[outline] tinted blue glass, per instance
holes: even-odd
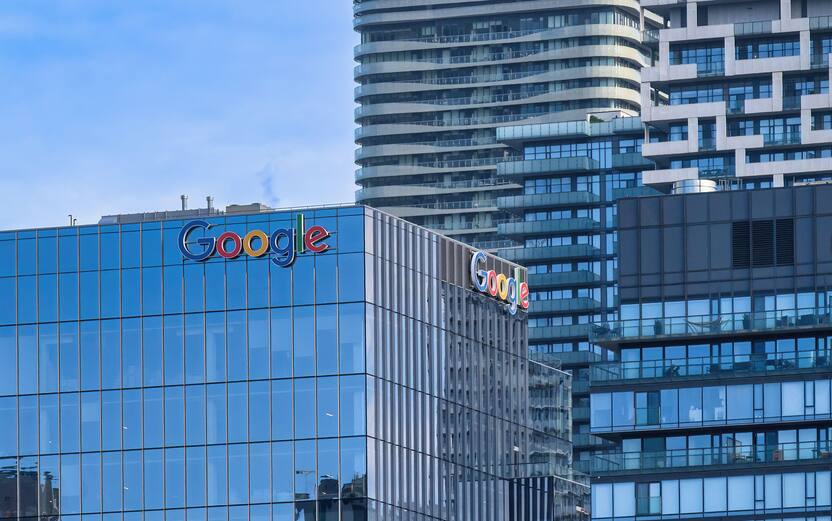
[[[339,288],[338,293],[340,302],[350,302],[361,301],[365,299],[364,282],[364,255],[360,253],[356,254],[338,255],[339,269]]]
[[[364,251],[364,217],[357,215],[355,216],[340,216],[338,220],[338,251],[342,253]]]
[[[98,270],[99,266],[99,253],[98,248],[99,234],[92,234],[90,235],[81,235],[79,238],[79,256],[80,268],[82,271],[93,270]]]
[[[18,302],[18,323],[34,323],[37,319],[37,278],[33,276],[18,277],[18,292],[17,296]]]
[[[250,463],[249,467],[250,475],[250,490],[249,501],[252,503],[262,503],[269,502],[271,494],[270,485],[270,443],[256,443],[249,446],[249,453]]]
[[[143,349],[143,381],[145,386],[154,386],[163,384],[163,368],[164,364],[163,353],[162,317],[145,317],[143,320],[143,333],[142,337]]]
[[[212,382],[223,381],[226,377],[225,321],[225,313],[209,313],[205,315],[206,325],[206,375],[207,381]]]
[[[124,478],[123,482],[124,486],[123,503],[125,509],[138,509],[142,508],[143,489],[142,476],[142,451],[128,451],[123,453],[123,472]]]
[[[98,391],[81,393],[81,442],[83,451],[93,451],[100,450],[101,411],[100,396]]]
[[[159,509],[164,507],[165,490],[164,469],[164,451],[160,449],[155,450],[145,450],[143,455],[144,457],[144,505],[146,509]]]
[[[206,504],[206,452],[204,447],[188,447],[186,453],[186,470],[187,482],[186,491],[187,505],[191,507],[198,506],[202,506]]]
[[[246,278],[246,263],[242,261],[236,261],[232,262],[226,262],[226,281],[227,287],[226,291],[227,305],[227,309],[244,309],[246,306],[246,289],[247,285]]]
[[[144,402],[144,447],[161,447],[164,443],[164,407],[163,390],[160,388],[149,388],[143,390]]]
[[[335,303],[337,298],[337,263],[338,257],[332,253],[327,255],[319,255],[315,257],[316,272],[315,275],[315,281],[316,303],[320,304]]]
[[[171,228],[165,228],[163,231],[163,252],[164,264],[167,265],[177,264],[182,262],[183,258],[178,246],[178,237],[181,227],[170,222],[175,226]]]
[[[199,312],[204,310],[204,265],[201,263],[192,263],[184,265],[185,312]]]
[[[164,316],[164,359],[165,365],[164,376],[166,385],[174,385],[184,383],[184,345],[183,316]]]
[[[280,267],[270,261],[270,282],[271,306],[275,307],[290,306],[292,301],[292,270]]]
[[[102,318],[113,318],[120,316],[120,308],[121,300],[119,272],[114,270],[100,272],[100,313]]]
[[[60,412],[61,448],[62,452],[76,452],[80,451],[80,395],[77,393],[65,393],[60,395]]]
[[[123,387],[140,387],[142,383],[142,340],[141,336],[142,330],[141,323],[140,318],[122,320],[122,381]]]
[[[21,475],[26,475],[34,477],[37,476],[38,471],[37,456],[23,458],[20,458],[18,465]],[[29,502],[23,501],[19,503],[19,508],[18,512],[23,519],[23,516],[38,516],[38,506],[35,501]],[[34,517],[30,519],[35,519]]]
[[[101,392],[102,410],[102,450],[117,450],[121,449],[122,424],[121,391],[114,390]]]
[[[102,453],[102,484],[103,488],[102,492],[103,508],[106,511],[117,511],[122,509],[122,495],[123,487],[122,478],[121,453],[118,452]]]
[[[166,266],[164,269],[164,313],[168,314],[181,312],[183,308],[183,269],[181,265],[175,266]]]
[[[119,238],[118,234],[112,233],[102,233],[100,236],[100,266],[102,270],[110,270],[119,268]]]
[[[292,380],[276,380],[272,382],[272,439],[279,440],[285,440],[292,439],[293,427],[292,421],[293,415],[292,384]]]
[[[269,324],[269,312],[266,308],[259,310],[250,310],[248,313],[248,344],[249,366],[249,378],[254,379],[269,378],[270,373],[269,368],[270,347],[269,338],[270,325]]]
[[[59,438],[60,440],[59,421],[59,414],[58,395],[57,394],[39,396],[39,419],[40,451],[42,454],[57,453],[60,451]]]
[[[142,447],[142,391],[139,389],[127,390],[122,392],[123,408],[123,421],[122,436],[124,449],[136,449]]]
[[[224,505],[227,501],[227,457],[225,445],[217,445],[207,447],[207,505]]]
[[[318,490],[319,498],[338,498],[339,484],[338,480],[339,470],[338,439],[336,438],[318,440],[318,455],[317,462],[318,468],[317,472],[318,480],[317,486]]]
[[[203,383],[205,380],[205,374],[204,319],[202,314],[195,315],[186,315],[185,320],[185,361],[186,383],[190,384],[195,383]]]
[[[34,275],[37,271],[36,241],[33,239],[21,239],[17,241],[17,265],[18,275]]]
[[[295,438],[312,438],[315,434],[315,378],[294,379],[294,399],[295,421]]]
[[[271,374],[273,378],[291,377],[293,364],[292,359],[293,340],[292,331],[293,328],[291,310],[290,308],[280,308],[271,310]]]
[[[183,445],[185,440],[184,435],[185,424],[184,403],[184,388],[178,387],[168,387],[164,389],[165,401],[165,444],[168,446]]]
[[[142,292],[141,281],[141,271],[138,269],[126,269],[121,271],[122,277],[122,306],[121,311],[123,316],[137,316],[141,314],[141,296]]]
[[[272,443],[272,501],[289,501],[293,500],[293,482],[294,478],[293,453],[293,443],[290,441]]]
[[[248,427],[247,414],[248,409],[247,400],[247,384],[244,382],[228,384],[228,439],[229,443],[242,442],[247,441],[247,425]]]
[[[141,266],[141,241],[140,232],[136,231],[122,231],[121,236],[121,262],[122,268],[135,268]]]
[[[61,321],[78,320],[79,314],[79,281],[77,273],[64,273],[59,276],[59,317]]]
[[[269,303],[269,264],[272,264],[268,258],[265,258],[247,262],[248,274],[247,280],[248,292],[248,308],[268,307]]]
[[[268,381],[249,382],[249,441],[266,441],[270,440],[269,402],[270,388]]]
[[[60,391],[77,391],[80,387],[79,362],[79,327],[77,323],[62,323],[59,328],[60,340]]]
[[[78,237],[74,235],[59,237],[59,268],[60,272],[73,272],[78,271],[78,258],[79,254],[78,249]]]
[[[57,321],[58,300],[57,285],[57,276],[53,274],[51,275],[42,275],[38,276],[38,320],[41,322],[50,322]]]
[[[358,375],[352,376],[342,376],[340,379],[340,431],[342,436],[349,436],[364,435],[366,430],[365,380],[364,376]]]
[[[242,504],[247,502],[248,498],[248,466],[247,445],[243,444],[228,446],[228,466],[229,504]]]
[[[367,472],[366,463],[366,443],[365,438],[340,438],[341,462],[341,475],[342,497],[360,497],[366,495],[366,476]]]
[[[19,326],[18,332],[19,388],[19,393],[32,393],[37,392],[38,386],[38,351],[37,326]]]
[[[60,459],[58,455],[46,456],[41,455],[39,463],[39,486],[41,491],[49,491],[56,483],[60,484]],[[41,502],[41,517],[56,519],[59,509],[60,499],[53,494],[42,493],[40,498]]]
[[[101,457],[100,453],[88,453],[82,455],[82,489],[81,506],[83,512],[101,512]]]
[[[162,268],[144,268],[142,271],[142,307],[144,315],[162,314]]]
[[[171,508],[177,508],[185,505],[185,466],[184,449],[179,448],[165,450],[165,462],[166,482],[165,498],[166,507]]]
[[[16,397],[5,397],[0,399],[0,425],[4,425],[0,432],[0,457],[16,456],[18,454],[17,449],[17,405],[18,401]]]
[[[225,309],[225,263],[221,262],[210,262],[205,265],[206,290],[206,311],[216,311]]]
[[[58,375],[59,361],[59,348],[56,324],[41,324],[38,329],[39,343],[39,391],[43,393],[48,392],[57,392],[59,385]]]
[[[365,325],[364,304],[341,304],[339,308],[339,341],[340,367],[341,373],[352,373],[363,372],[365,363],[364,356],[365,348],[364,331]]]
[[[228,356],[227,360],[228,368],[228,380],[244,380],[247,376],[247,369],[248,361],[247,356],[246,327],[246,313],[242,311],[227,312],[227,342]]]
[[[20,396],[20,412],[19,435],[18,437],[21,454],[38,454],[38,396]]]
[[[162,240],[161,229],[156,227],[151,228],[146,223],[141,233],[141,251],[142,265],[146,267],[149,266],[160,266],[162,263],[162,247],[161,249]]]
[[[12,395],[17,393],[17,343],[16,328],[12,326],[8,327],[0,327],[0,360],[3,360],[0,364],[0,395]],[[4,425],[1,421],[0,425]]]
[[[317,379],[317,420],[318,436],[323,437],[338,436],[338,377],[321,377]]]
[[[40,274],[55,273],[57,272],[57,237],[54,236],[50,237],[42,237],[38,238],[38,271]]]
[[[99,317],[99,273],[97,272],[82,272],[80,275],[80,319],[94,319]]]
[[[16,284],[16,279],[12,278],[0,278],[0,325],[6,325],[15,324],[17,320],[17,307]]]
[[[206,435],[207,443],[225,443],[227,438],[226,433],[226,421],[227,417],[226,410],[226,384],[212,384],[207,386],[206,391],[207,397],[206,420],[207,430]]]
[[[313,304],[315,295],[314,286],[314,257],[306,255],[298,258],[292,268],[293,274],[293,301],[294,305],[304,305]]]
[[[206,439],[206,391],[204,386],[188,386],[186,389],[186,403],[185,407],[186,415],[186,444],[191,445],[204,444]]]
[[[121,387],[121,343],[120,320],[104,320],[100,322],[101,326],[101,358],[102,388],[107,389],[112,389]]]
[[[62,513],[69,514],[80,512],[81,479],[80,464],[80,455],[76,454],[66,454],[61,457],[61,476],[60,499],[60,508]]]
[[[16,273],[16,243],[12,240],[0,241],[0,277],[14,276]]]
[[[98,322],[82,322],[80,328],[80,356],[81,388],[84,390],[100,389],[100,369],[99,326]]]
[[[333,374],[337,374],[339,366],[338,361],[337,318],[337,307],[334,305],[320,305],[316,307],[316,344],[317,366],[317,374],[322,375]]]
[[[295,491],[296,497],[316,499],[316,488],[317,476],[315,460],[316,446],[315,440],[295,441]]]
[[[293,309],[294,317],[294,377],[315,375],[314,326],[314,307],[308,306],[303,307],[298,307]]]

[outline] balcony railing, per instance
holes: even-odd
[[[811,67],[817,69],[823,69],[829,67],[829,54],[820,54],[822,55],[813,54],[811,57]]]
[[[753,312],[743,312],[682,317],[647,318],[595,323],[590,329],[590,341],[610,341],[634,338],[673,336],[714,335],[742,332],[769,331],[800,328],[809,328],[831,324],[832,310],[813,308],[794,309]]]
[[[816,16],[810,18],[810,29],[814,30],[819,29],[828,29],[832,28],[832,16],[827,15],[825,16]]]
[[[725,70],[724,67],[724,62],[720,61],[716,61],[712,62],[701,63],[697,64],[697,76],[702,77],[719,76],[724,75]]]
[[[754,373],[764,374],[794,370],[811,369],[827,369],[832,367],[831,350],[821,351],[798,351],[778,353],[761,353],[706,357],[692,357],[673,359],[625,361],[594,364],[591,368],[591,381],[595,384],[633,380],[652,380],[660,378],[672,379],[689,377],[716,376],[730,376]]]
[[[783,106],[784,110],[792,110],[801,108],[801,95],[794,95],[792,96],[783,96]]]
[[[761,21],[737,23],[734,24],[734,32],[735,36],[767,34],[772,32],[772,23],[769,19],[768,21]]]
[[[764,141],[764,145],[768,146],[777,145],[782,145],[801,144],[801,135],[799,131],[794,132],[774,133],[769,133],[763,134]]]
[[[819,460],[832,460],[832,447],[828,441],[782,443],[770,445],[740,445],[724,447],[702,448],[695,448],[650,452],[615,453],[596,455],[591,461],[590,472],[605,473],[665,469],[678,469],[695,467],[748,465],[758,463],[774,463]]]

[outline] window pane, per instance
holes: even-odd
[[[342,436],[364,435],[366,430],[365,379],[363,376],[357,375],[355,376],[342,376],[340,379],[340,431]]]
[[[364,304],[339,305],[339,348],[341,373],[355,373],[364,371],[364,354],[365,350],[364,333],[365,316],[364,315]]]

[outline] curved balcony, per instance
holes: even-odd
[[[581,157],[575,157],[544,159],[510,161],[502,162],[498,167],[498,175],[503,176],[525,176],[533,174],[550,173],[578,173],[594,171],[601,169],[601,165],[599,161],[585,156]]]
[[[413,217],[441,215],[456,214],[489,213],[497,211],[496,207],[493,200],[478,200],[474,201],[462,201],[415,204],[404,206],[387,207],[379,206],[378,208],[383,211],[402,218]]]
[[[581,191],[577,192],[568,192],[520,195],[502,197],[498,198],[497,203],[500,208],[506,210],[517,210],[522,211],[527,209],[556,208],[565,206],[582,205],[591,205],[600,202],[600,196],[590,192]]]
[[[790,465],[801,466],[814,463],[826,466],[832,465],[832,444],[828,441],[810,441],[782,443],[767,445],[738,445],[723,447],[692,448],[650,452],[620,452],[596,455],[591,459],[590,472],[598,474],[639,473],[646,470],[664,470],[670,472],[699,470],[710,467],[748,467],[762,464],[784,466]]]
[[[371,178],[381,178],[407,176],[413,176],[439,173],[478,170],[492,170],[498,162],[500,158],[485,158],[483,159],[472,159],[448,161],[443,161],[418,165],[388,165],[363,167],[356,170],[355,179],[358,182]]]
[[[524,221],[503,223],[498,226],[498,233],[505,236],[522,237],[535,235],[583,231],[592,231],[600,229],[601,225],[599,222],[589,218],[566,218],[562,219],[553,219],[541,221]]]
[[[435,183],[413,184],[402,184],[362,188],[355,192],[356,201],[364,202],[376,199],[384,199],[404,197],[425,196],[460,193],[471,193],[498,190],[517,190],[521,186],[511,183],[490,181],[482,182]]]
[[[570,298],[568,299],[540,300],[531,302],[529,310],[530,314],[537,315],[544,315],[561,313],[582,312],[594,311],[601,308],[600,302],[589,298]]]
[[[505,249],[500,249],[499,256],[507,260],[522,264],[527,261],[566,259],[596,259],[601,257],[601,250],[593,246],[584,244],[576,245],[553,246],[543,247],[521,247]]]
[[[548,112],[546,113],[502,115],[485,118],[463,118],[452,120],[434,120],[416,123],[375,124],[359,126],[355,131],[355,141],[360,142],[363,138],[407,134],[422,134],[442,132],[487,129],[500,125],[504,125],[519,121],[532,122],[549,119],[556,116]]]
[[[588,336],[589,330],[588,324],[579,324],[577,325],[549,326],[541,326],[543,327],[533,326],[529,326],[529,336],[530,340],[557,340],[569,338],[581,339],[585,340]]]
[[[566,287],[578,285],[589,285],[596,284],[601,282],[601,278],[591,271],[581,270],[582,271],[554,273],[537,273],[528,275],[528,283],[530,287],[538,289]]]
[[[355,150],[355,160],[359,161],[371,158],[392,156],[446,153],[463,150],[480,150],[500,148],[506,147],[493,138],[473,138],[469,139],[443,140],[377,145],[364,145]]]

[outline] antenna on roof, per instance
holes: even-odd
[[[181,202],[181,210],[187,210],[188,202],[188,196],[184,194],[180,196]]]

